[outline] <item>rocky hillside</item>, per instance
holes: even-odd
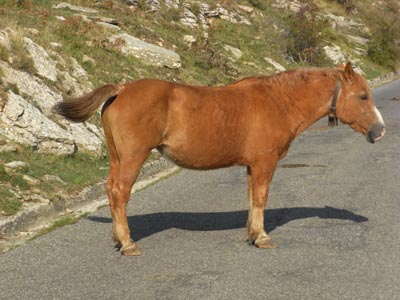
[[[286,69],[309,65],[332,66],[349,59],[370,79],[386,73],[398,67],[400,32],[399,23],[400,3],[395,0],[305,0],[301,1],[271,0],[210,1],[172,0],[71,0],[66,2],[23,0],[1,0],[0,9],[0,153],[21,152],[21,145],[24,153],[70,155],[77,153],[88,153],[98,157],[105,153],[99,114],[83,124],[72,124],[52,114],[51,107],[65,96],[76,96],[102,84],[112,82],[121,83],[145,77],[153,77],[192,84],[221,85],[246,76],[272,74]],[[0,169],[0,188],[14,188],[14,184],[3,183],[12,177]],[[27,186],[28,177],[22,178],[19,174],[20,184]],[[0,159],[3,165],[8,159]]]
[[[191,1],[175,0],[113,1],[109,0],[60,2],[20,0],[6,2],[0,9],[0,64],[1,102],[0,133],[4,149],[10,141],[30,146],[36,151],[44,153],[71,154],[81,150],[99,155],[102,150],[102,134],[98,127],[98,117],[84,124],[72,124],[53,115],[50,108],[65,95],[78,95],[100,84],[108,82],[122,82],[144,77],[155,77],[197,84],[221,84],[247,75],[268,74],[305,64],[334,65],[350,59],[369,77],[377,76],[396,66],[396,57],[391,66],[381,64],[369,54],[371,43],[376,40],[374,33],[379,32],[376,22],[370,24],[370,14],[385,16],[380,26],[393,26],[400,5],[395,1],[291,1],[282,0],[262,1]],[[398,36],[391,35],[391,45],[395,45]]]

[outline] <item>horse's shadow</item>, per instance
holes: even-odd
[[[248,211],[221,212],[205,212],[201,213],[181,212],[164,212],[132,216],[128,217],[129,226],[134,229],[132,233],[132,239],[136,241],[171,228],[175,228],[192,231],[215,231],[242,228],[246,226],[247,217]],[[359,223],[368,221],[368,218],[354,213],[348,210],[340,209],[326,206],[324,207],[300,207],[290,208],[268,209],[265,214],[265,225],[268,232],[272,231],[276,228],[294,220],[316,217],[324,219],[332,219],[347,220]],[[111,218],[94,216],[87,216],[88,219],[95,222],[107,223],[111,223]]]

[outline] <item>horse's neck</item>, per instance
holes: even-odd
[[[334,79],[327,78],[323,78],[320,80],[307,83],[296,92],[295,100],[293,104],[298,111],[299,115],[297,119],[297,124],[293,124],[296,135],[298,135],[314,123],[329,113],[329,110],[332,100],[335,83]]]

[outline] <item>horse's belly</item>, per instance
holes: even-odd
[[[241,163],[237,149],[227,148],[223,149],[218,145],[205,145],[201,147],[197,145],[165,145],[165,144],[157,148],[163,156],[172,161],[179,166],[191,169],[212,169],[226,167],[239,164]]]

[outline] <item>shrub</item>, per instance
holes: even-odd
[[[301,63],[306,63],[314,65],[321,65],[325,61],[325,57],[324,53],[320,47],[323,37],[324,31],[329,27],[327,21],[318,16],[318,7],[310,3],[304,5],[297,13],[290,15],[287,19],[288,31],[286,51],[288,55],[294,59],[294,61]]]
[[[18,95],[20,94],[19,88],[18,88],[17,84],[13,83],[8,83],[6,87],[4,89],[5,93],[6,92],[10,90],[15,94]]]
[[[34,63],[32,58],[28,53],[25,47],[23,39],[23,36],[17,36],[19,35],[15,36],[11,39],[12,57],[13,57],[12,64],[14,68],[19,69],[31,74],[35,74],[36,70],[34,66]]]
[[[0,188],[0,217],[2,213],[3,214],[7,216],[16,214],[22,205],[21,201],[18,200],[13,193],[10,192],[7,188],[1,187]]]
[[[332,0],[330,1],[336,2],[343,6],[346,12],[346,13],[350,13],[352,11],[356,8],[353,2],[353,0]]]
[[[249,0],[249,1],[252,6],[261,10],[265,10],[267,7],[265,1],[266,0]]]
[[[1,45],[0,46],[0,60],[7,61],[9,60],[9,51],[5,46]]]
[[[394,70],[396,66],[397,61],[399,57],[396,47],[396,26],[393,26],[394,24],[383,23],[382,25],[377,27],[374,32],[371,40],[368,45],[368,55],[373,62],[385,67],[389,68]]]

